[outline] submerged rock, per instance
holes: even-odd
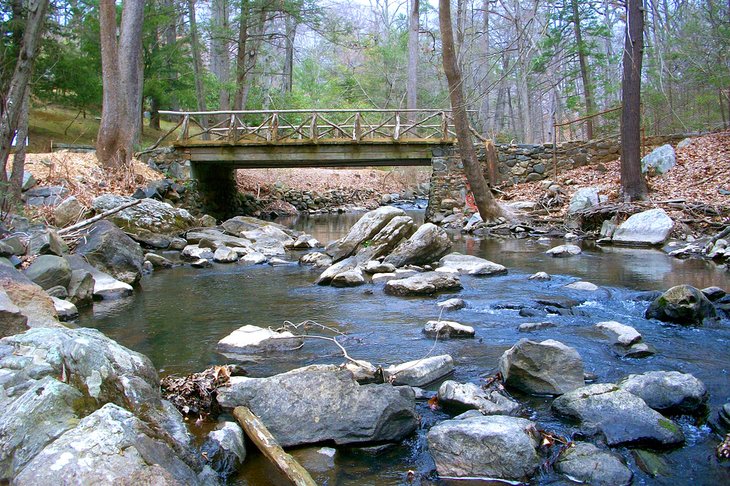
[[[462,274],[481,276],[503,275],[508,273],[506,267],[479,257],[468,255],[464,255],[454,252],[442,257],[439,261],[439,268],[453,269]]]
[[[551,408],[560,414],[580,421],[581,431],[586,434],[602,434],[609,446],[632,445],[630,446],[644,445],[660,447],[676,446],[684,443],[684,435],[680,427],[675,423],[649,407],[642,399],[620,388],[614,384],[594,384],[573,390],[554,400]]]
[[[583,252],[579,246],[570,244],[560,245],[549,250],[545,252],[545,253],[554,257],[562,258],[574,256]]]
[[[445,310],[452,311],[459,310],[467,306],[464,300],[459,298],[453,298],[437,303],[436,305],[441,308]]]
[[[243,432],[240,426],[234,422],[227,421],[218,425],[215,430],[209,433],[205,442],[200,449],[206,456],[212,468],[217,471],[222,480],[226,480],[230,475],[234,474],[243,463],[246,457],[245,441]]]
[[[645,313],[646,319],[655,319],[682,324],[702,324],[704,319],[713,318],[717,316],[716,310],[712,304],[702,292],[694,287],[687,285],[679,285],[671,288],[652,302]]]
[[[452,357],[448,355],[441,355],[412,361],[390,366],[383,370],[384,379],[396,385],[407,385],[419,387],[426,385],[446,376],[454,371],[454,366]]]
[[[433,320],[427,322],[423,330],[424,334],[430,337],[438,337],[439,339],[460,338],[467,338],[474,337],[475,333],[475,329],[473,327],[464,325],[453,321]]]
[[[339,445],[383,441],[399,441],[414,431],[417,426],[414,394],[410,387],[394,387],[389,384],[359,385],[348,370],[328,365],[314,365],[266,378],[233,377],[229,387],[218,388],[218,401],[224,408],[233,408],[238,405],[247,405],[263,422],[283,447],[331,441]]]
[[[237,329],[230,334],[219,341],[215,348],[220,352],[246,355],[274,351],[280,351],[293,350],[302,346],[304,339],[287,331],[279,332],[251,325],[246,325]]]
[[[631,472],[618,455],[600,449],[594,445],[586,442],[576,442],[563,451],[555,464],[556,471],[566,475],[570,478],[587,484],[605,486],[624,486],[630,484],[633,476]]]
[[[432,295],[441,292],[461,290],[462,286],[459,277],[439,272],[424,272],[407,278],[390,280],[385,284],[384,290],[386,294],[401,296],[418,295]]]
[[[641,334],[632,327],[620,323],[615,321],[606,321],[595,324],[595,327],[612,339],[614,343],[623,346],[630,346],[642,340]]]
[[[538,342],[522,339],[502,355],[499,365],[504,383],[509,387],[513,387],[534,394],[559,395],[584,386],[584,368],[582,359],[576,350],[558,341],[548,340]]]
[[[578,281],[564,286],[565,288],[573,290],[586,291],[595,291],[599,289],[599,287],[591,282],[583,281]]]
[[[620,388],[633,394],[644,400],[648,406],[663,413],[694,413],[701,409],[708,400],[708,394],[705,385],[693,375],[674,371],[654,371],[641,374],[632,374],[617,384]]]
[[[463,419],[446,420],[432,427],[427,435],[429,451],[435,462],[439,476],[468,477],[483,477],[519,481],[524,481],[530,478],[541,464],[537,451],[539,435],[534,422],[520,418],[496,415],[494,416],[470,416]]]
[[[498,390],[493,389],[489,390],[485,390],[481,387],[472,383],[461,383],[451,380],[447,380],[438,388],[438,399],[440,404],[448,408],[453,408],[461,411],[467,409],[477,409],[484,415],[510,415],[515,413],[520,409],[520,404],[506,396]]]
[[[551,280],[551,276],[547,273],[541,271],[534,274],[529,277],[528,276],[528,280],[544,281],[548,281]]]

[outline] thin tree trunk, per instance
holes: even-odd
[[[293,86],[294,49],[294,44],[297,28],[297,20],[295,16],[291,14],[286,14],[285,23],[285,50],[283,76],[282,90],[284,94],[291,93]]]
[[[488,185],[485,180],[472,142],[464,97],[462,80],[456,57],[450,11],[450,0],[439,0],[439,22],[442,39],[443,61],[444,71],[448,81],[454,124],[465,173],[481,217],[485,221],[491,220],[501,216],[502,210],[492,196]]]
[[[202,77],[202,71],[200,51],[196,18],[195,9],[195,0],[188,0],[188,11],[190,27],[190,35],[191,49],[193,60],[193,69],[196,93],[198,111],[207,111],[205,93]],[[207,130],[208,122],[206,117],[202,116],[200,121],[203,128]],[[207,140],[209,138],[207,132],[202,137]]]
[[[227,87],[229,80],[230,72],[229,49],[228,37],[229,33],[228,4],[227,0],[213,0],[211,8],[212,13],[211,42],[211,71],[217,78],[221,85],[219,92],[219,110],[228,110],[230,107],[230,99]]]
[[[154,130],[161,131],[160,125],[159,102],[156,96],[150,96],[150,128]]]
[[[30,78],[37,52],[44,23],[48,0],[31,0],[28,6],[24,29],[15,67],[6,96],[2,101],[0,120],[0,182],[8,182],[6,168],[13,138],[19,125],[24,109],[24,100],[29,89]]]
[[[28,135],[30,102],[30,85],[27,85],[23,99],[23,104],[17,130],[16,143],[16,150],[13,160],[9,191],[12,196],[14,201],[21,201],[23,178],[25,161],[27,149],[26,143],[26,139]]]
[[[641,0],[626,0],[626,11],[627,23],[625,33],[625,44],[623,58],[623,68],[622,89],[623,107],[621,121],[621,136],[622,144],[621,167],[621,183],[624,200],[629,201],[644,199],[647,193],[647,187],[641,171],[641,138],[640,134],[641,124],[640,99],[644,20]]]
[[[583,43],[578,4],[578,0],[571,0],[573,19],[573,24],[578,52],[579,62],[584,94],[584,97],[587,115],[593,114],[594,110],[594,105],[590,75],[586,55],[584,41]],[[586,120],[586,135],[588,140],[592,140],[594,137],[593,122],[590,118]]]
[[[407,109],[414,109],[417,107],[418,63],[418,48],[419,20],[419,0],[411,0],[409,20],[408,43],[408,58],[407,75],[406,98],[406,105]]]
[[[487,72],[484,77],[484,82],[489,88],[482,93],[483,98],[480,108],[480,118],[483,126],[482,135],[490,139],[494,133],[494,127],[491,116],[490,90],[491,88],[491,70],[487,66]],[[483,51],[483,55],[485,59],[489,60],[491,47],[490,43],[489,28],[489,0],[483,0],[482,6],[483,12],[482,23]]]
[[[266,9],[262,6],[259,12],[258,21],[254,26],[250,24],[252,13],[249,0],[242,0],[241,7],[241,24],[239,32],[237,62],[236,90],[234,104],[235,108],[241,110],[245,108],[252,82],[252,74],[257,62],[259,51],[261,47],[266,21]]]

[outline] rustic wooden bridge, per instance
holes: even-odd
[[[161,115],[178,119],[178,124],[163,137],[178,135],[172,144],[183,157],[190,161],[195,173],[206,167],[249,168],[338,167],[430,165],[434,147],[452,145],[456,140],[450,110],[319,109],[315,110],[265,110],[190,112],[160,111]]]

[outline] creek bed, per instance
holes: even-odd
[[[656,250],[598,248],[586,242],[582,255],[559,260],[543,253],[563,240],[545,246],[532,239],[499,239],[481,240],[456,234],[453,250],[485,258],[507,266],[509,275],[489,278],[462,277],[464,289],[457,294],[445,294],[435,298],[402,298],[385,295],[379,285],[340,289],[312,285],[321,270],[297,266],[298,252],[288,256],[294,264],[278,266],[215,265],[206,269],[181,267],[160,271],[142,279],[141,288],[132,298],[98,303],[81,317],[80,325],[98,328],[111,338],[150,357],[162,374],[195,372],[215,364],[227,363],[227,359],[213,351],[217,341],[235,329],[245,324],[278,328],[284,321],[299,322],[310,319],[348,334],[341,340],[353,357],[384,365],[419,359],[428,353],[452,355],[457,367],[452,379],[475,382],[496,371],[500,355],[522,337],[535,340],[556,339],[578,350],[588,371],[597,374],[599,382],[613,382],[629,374],[655,370],[675,370],[692,374],[704,382],[710,394],[709,407],[713,414],[730,399],[730,321],[700,327],[665,326],[642,318],[648,302],[636,299],[642,291],[663,290],[683,282],[700,288],[717,286],[730,290],[730,273],[706,261],[673,259]],[[421,430],[403,443],[382,449],[339,448],[333,458],[317,452],[321,446],[294,451],[321,484],[405,484],[407,470],[413,470],[420,479],[434,468],[424,441],[427,428],[449,416],[419,401],[417,412],[423,417]],[[687,445],[662,455],[668,464],[668,474],[654,479],[641,472],[628,449],[619,449],[635,475],[634,484],[730,484],[730,468],[718,464],[713,451],[718,442],[708,427],[682,419]],[[337,349],[328,342],[309,340],[301,350],[244,364],[251,376],[266,376],[314,363],[342,363]],[[622,359],[613,353],[609,344],[592,330],[593,323],[613,319],[636,328],[658,353],[647,359]],[[476,328],[477,339],[433,342],[420,332],[426,321],[440,317],[436,302],[458,295],[468,303],[467,308],[441,316]],[[362,214],[333,214],[292,218],[284,222],[327,243],[345,234]],[[525,304],[541,296],[562,296],[584,301],[578,308],[586,315],[524,318],[504,304]],[[549,410],[551,399],[513,394],[531,409],[530,417],[545,429],[568,435],[574,430],[564,422],[558,421]],[[278,484],[277,475],[261,456],[249,450],[245,466],[232,484]],[[573,291],[561,287],[578,279],[587,280],[601,287],[597,292]],[[558,326],[524,334],[517,331],[519,323],[552,321]],[[533,483],[550,485],[561,478],[553,472],[538,474]],[[528,275],[544,270],[554,277],[548,282],[528,281]]]

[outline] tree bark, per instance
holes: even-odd
[[[641,0],[626,0],[626,16],[625,43],[623,57],[622,97],[621,138],[622,143],[621,166],[621,184],[624,200],[631,201],[645,199],[647,192],[647,187],[641,171],[641,139],[640,135],[641,125],[640,97],[643,48],[644,12],[642,7]]]
[[[263,34],[266,22],[266,9],[261,5],[258,18],[256,23],[252,25],[251,21],[253,15],[253,11],[250,0],[241,0],[241,24],[239,29],[236,80],[236,91],[234,101],[234,105],[235,109],[241,110],[245,109],[252,81],[252,73],[256,65],[258,54],[263,38]]]
[[[6,170],[12,142],[25,108],[27,111],[27,104],[25,100],[28,94],[30,78],[35,60],[44,23],[48,0],[31,0],[28,6],[22,37],[18,53],[18,57],[6,96],[3,100],[0,116],[0,182],[7,183],[8,179]],[[19,191],[19,187],[10,189],[12,193]],[[20,167],[21,177],[22,182],[22,167]],[[17,142],[23,144],[24,140]]]
[[[116,5],[114,0],[101,0],[99,5],[103,92],[101,121],[96,144],[97,155],[103,167],[115,169],[127,166],[130,162],[139,136],[141,125],[142,93],[142,26],[144,14],[144,0],[124,0],[121,23],[118,29],[116,19]]]
[[[463,85],[455,51],[450,9],[450,0],[439,0],[439,23],[442,36],[443,64],[449,87],[450,97],[455,128],[465,173],[481,217],[485,221],[494,219],[502,215],[502,210],[492,196],[484,177],[472,143],[463,91]]]
[[[298,23],[296,16],[286,12],[285,17],[285,51],[283,71],[283,75],[282,90],[284,94],[291,93],[293,86],[294,49],[294,44]]]
[[[207,111],[205,93],[202,77],[202,71],[199,40],[195,10],[195,0],[188,0],[188,15],[190,27],[190,35],[191,51],[193,59],[193,71],[194,77],[198,111]],[[208,122],[206,116],[201,116],[201,126],[206,130],[208,126]],[[204,141],[210,138],[206,132],[203,136]]]
[[[408,43],[408,58],[407,75],[406,98],[406,109],[415,109],[417,105],[418,67],[418,58],[419,10],[419,0],[411,0],[409,20]],[[409,114],[410,121],[413,122],[415,118]]]
[[[229,46],[228,35],[229,37],[228,0],[213,0],[211,7],[212,14],[211,40],[211,71],[217,78],[221,84],[219,92],[219,110],[228,110],[230,107],[230,96],[226,85],[229,81],[230,73]]]
[[[590,74],[588,70],[588,65],[586,55],[584,41],[583,43],[578,4],[578,0],[571,0],[573,17],[573,24],[578,52],[580,70],[584,93],[584,97],[587,115],[593,114],[594,110],[594,104]],[[588,140],[592,140],[594,137],[593,122],[590,118],[586,120],[586,135]]]

